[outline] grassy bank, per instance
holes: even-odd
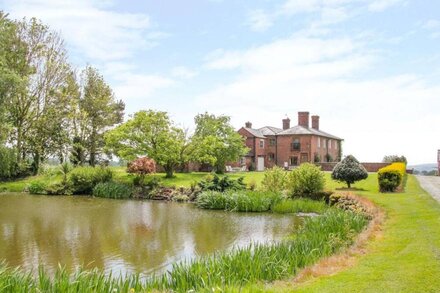
[[[299,284],[295,284],[292,280],[281,282],[268,286],[261,284],[248,287],[245,291],[254,292],[407,292],[440,292],[440,205],[431,196],[421,189],[415,177],[409,175],[405,192],[389,194],[382,194],[378,192],[377,179],[376,174],[370,174],[369,178],[365,181],[357,183],[356,187],[363,190],[355,192],[373,201],[385,210],[387,217],[380,234],[375,240],[368,242],[366,249],[367,253],[355,257],[354,264],[331,276],[322,276],[309,279]],[[343,185],[328,180],[328,186],[334,189]]]
[[[24,191],[27,185],[34,181],[40,181],[47,184],[52,183],[61,182],[62,176],[56,172],[50,172],[51,174],[38,175],[7,182],[0,182],[0,191],[19,192]],[[176,173],[174,178],[165,178],[165,173],[158,173],[150,176],[153,177],[160,178],[164,186],[190,187],[192,182],[202,180],[209,173],[201,172],[194,172],[192,173]],[[244,182],[248,184],[255,182],[256,184],[260,183],[264,175],[262,172],[241,172],[237,173],[228,173],[227,175],[233,179],[237,179],[240,177],[244,177]],[[127,173],[125,167],[110,167],[114,173],[114,177],[115,181],[123,183],[132,183],[134,176]]]

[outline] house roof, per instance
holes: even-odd
[[[243,128],[254,136],[260,138],[266,138],[266,136],[279,135],[314,135],[333,139],[338,140],[343,140],[343,139],[325,132],[323,131],[312,128],[309,128],[298,125],[285,130],[276,127],[268,126],[263,127],[258,129],[248,128]]]

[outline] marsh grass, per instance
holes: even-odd
[[[258,191],[246,191],[227,191],[225,192],[209,191],[202,192],[196,199],[196,204],[199,208],[208,209],[244,212],[260,212],[269,211],[273,205],[282,200],[282,196],[278,193]]]
[[[271,211],[277,213],[316,213],[320,214],[325,212],[329,207],[324,201],[319,201],[303,198],[298,198],[294,199],[287,199],[280,201],[276,203],[272,206]]]
[[[103,272],[98,270],[80,270],[70,275],[67,270],[60,267],[52,277],[44,270],[40,268],[36,277],[17,269],[7,268],[4,264],[0,265],[0,291],[5,292],[112,292],[167,291],[186,292],[193,290],[197,292],[212,288],[242,287],[259,281],[268,282],[285,278],[294,275],[301,269],[352,244],[356,235],[362,231],[368,222],[363,216],[333,208],[329,208],[321,217],[306,218],[303,225],[292,237],[277,243],[256,243],[240,248],[236,248],[229,252],[220,252],[213,255],[185,261],[174,264],[172,270],[162,275],[153,276],[147,280],[143,280],[136,274],[124,276],[107,275]]]

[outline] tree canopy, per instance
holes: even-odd
[[[368,178],[368,173],[364,167],[359,162],[354,156],[349,155],[345,158],[335,166],[332,172],[332,179],[346,183],[348,188],[351,188],[351,184],[364,179]]]

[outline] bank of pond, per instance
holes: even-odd
[[[83,292],[175,291],[179,292],[236,289],[259,282],[270,282],[293,276],[300,270],[315,263],[320,259],[346,249],[367,226],[372,215],[355,197],[320,191],[306,196],[293,196],[285,192],[256,189],[245,185],[242,179],[212,176],[186,188],[165,187],[154,179],[141,186],[112,181],[110,175],[101,170],[90,176],[91,169],[78,175],[70,176],[69,180],[50,185],[36,182],[30,184],[27,191],[41,195],[32,195],[7,193],[0,195],[0,201],[4,211],[0,214],[2,242],[0,256],[7,261],[0,268],[0,288],[6,292],[64,292],[68,291]],[[96,196],[49,196],[40,194],[56,194],[61,192],[88,194]],[[114,200],[98,198],[99,196],[113,198],[161,199],[161,201],[145,200]]]

